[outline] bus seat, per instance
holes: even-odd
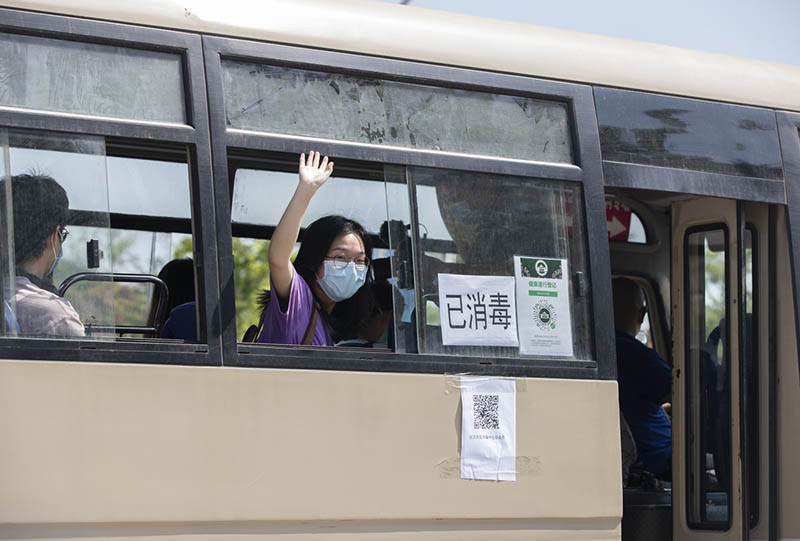
[[[649,472],[642,469],[638,459],[635,442],[624,415],[620,411],[620,430],[622,454],[623,496],[622,541],[672,541],[672,507],[670,483],[659,480]]]

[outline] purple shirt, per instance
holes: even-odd
[[[277,296],[272,297],[267,307],[262,331],[258,339],[258,343],[289,344],[300,345],[310,322],[314,300],[310,287],[292,266],[293,273],[286,313],[282,312]],[[320,313],[317,320],[316,329],[312,344],[318,346],[334,346],[333,330]],[[271,279],[270,287],[274,290]]]

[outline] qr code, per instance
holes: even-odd
[[[474,429],[500,429],[498,412],[499,400],[499,395],[491,395],[473,394],[473,401]]]

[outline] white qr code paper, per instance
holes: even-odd
[[[462,376],[461,381],[462,421],[461,477],[465,479],[473,479],[503,481],[516,481],[516,388],[514,380],[490,377],[470,376]]]

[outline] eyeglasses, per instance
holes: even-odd
[[[63,244],[65,242],[69,235],[69,231],[65,228],[61,228],[58,233],[59,235],[60,242]]]
[[[344,269],[351,262],[355,263],[356,269],[363,272],[368,267],[370,262],[369,258],[365,256],[361,256],[354,258],[350,258],[340,255],[335,256],[328,256],[324,259],[333,261],[334,268],[339,269]]]

